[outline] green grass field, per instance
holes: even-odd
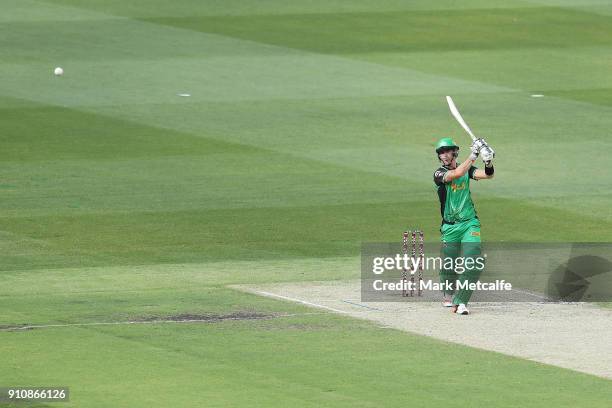
[[[198,324],[166,324],[67,326],[21,331],[0,331],[0,386],[70,386],[71,402],[36,406],[97,407],[235,406],[369,407],[466,405],[476,407],[608,407],[612,396],[610,380],[396,331],[293,304],[250,295],[227,288],[228,284],[357,278],[359,274],[358,258],[361,241],[397,241],[406,226],[420,226],[428,238],[437,239],[440,214],[431,175],[438,165],[432,146],[439,137],[451,135],[461,142],[463,157],[470,141],[449,114],[443,95],[453,95],[471,127],[493,144],[498,154],[496,179],[472,187],[486,241],[612,241],[612,172],[606,170],[612,145],[612,1],[483,1],[317,0],[302,2],[227,0],[0,0],[0,272],[0,326],[116,322],[189,315],[230,317],[256,312],[266,319],[228,319]],[[65,68],[64,77],[52,76],[56,65]]]

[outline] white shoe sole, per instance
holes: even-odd
[[[469,315],[469,311],[465,305],[464,304],[460,304],[457,309],[457,312],[455,313],[462,315]]]
[[[461,315],[469,315],[469,311],[465,305],[463,304],[461,304],[456,306],[458,307],[452,311],[455,313]]]

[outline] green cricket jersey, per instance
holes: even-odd
[[[474,172],[477,168],[472,165],[466,174],[459,178],[448,182],[443,181],[444,174],[450,170],[447,166],[443,166],[434,171],[434,182],[437,187],[437,191],[440,202],[440,209],[441,215],[444,221],[451,223],[466,221],[476,217],[476,211],[470,193],[470,179],[474,179]]]

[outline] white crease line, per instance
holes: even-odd
[[[514,288],[512,288],[512,292],[513,291],[531,296],[536,297],[542,300],[549,300],[549,298],[526,290],[522,290]]]
[[[347,300],[342,300],[342,302],[356,306],[364,308],[371,310],[378,311],[382,311],[384,310],[372,307],[359,303],[354,302]]]
[[[326,306],[306,301],[295,298],[293,298],[272,293],[263,291],[254,291],[257,293],[270,297],[274,297],[295,302],[314,307],[329,310],[334,312],[339,313],[350,315],[350,313],[345,311]]]
[[[87,326],[121,325],[152,324],[181,323],[215,323],[230,320],[242,320],[246,321],[261,320],[267,320],[282,317],[291,317],[307,315],[316,315],[322,313],[295,313],[293,314],[289,314],[265,316],[247,318],[243,317],[230,317],[226,318],[218,317],[217,318],[213,317],[206,319],[167,320],[135,321],[109,322],[70,323],[62,324],[32,325],[0,328],[0,332],[5,331],[15,331],[35,329],[48,328],[74,327]]]

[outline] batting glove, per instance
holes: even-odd
[[[482,159],[485,163],[488,162],[492,161],[495,156],[495,151],[489,146],[487,145],[482,148],[481,148],[479,152]]]
[[[472,146],[470,148],[471,152],[469,156],[469,159],[473,161],[476,160],[479,154],[479,150],[473,143]]]
[[[472,146],[479,150],[480,151],[483,147],[488,146],[487,142],[482,138],[478,138],[473,141]]]

